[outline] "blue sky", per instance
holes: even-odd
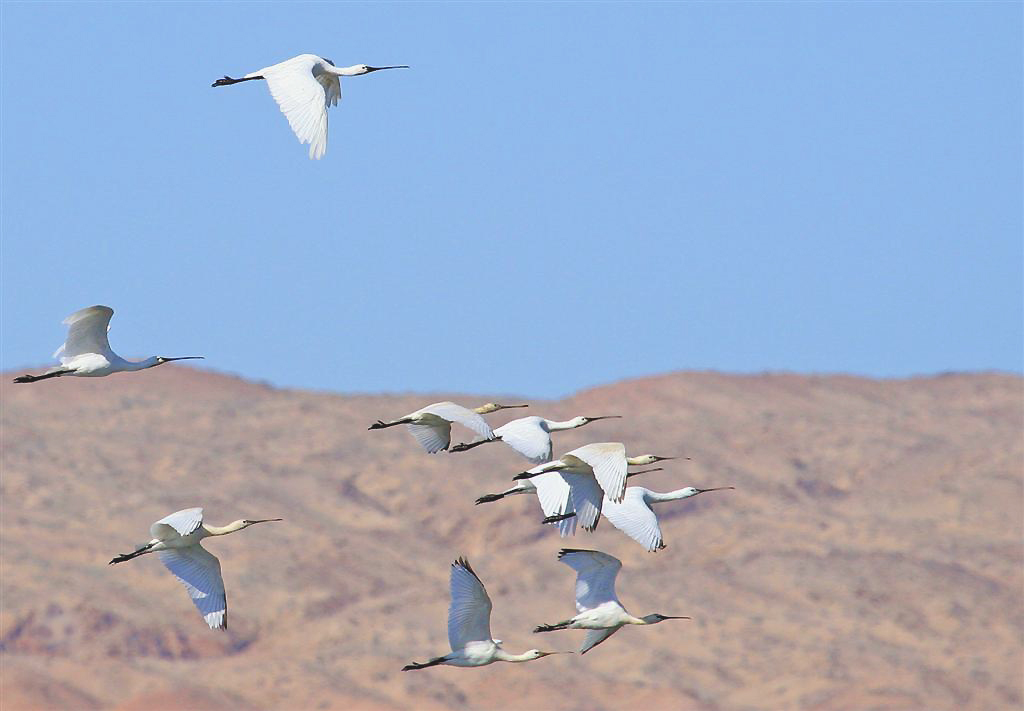
[[[83,306],[104,302],[116,309],[110,342],[124,356],[206,355],[208,367],[279,385],[342,391],[463,391],[553,396],[615,379],[672,370],[843,372],[881,376],[1022,367],[1022,16],[1020,3],[338,4],[2,3],[2,287],[2,368],[40,366],[63,339],[62,317]],[[341,105],[331,110],[328,152],[318,163],[298,144],[262,82],[212,89],[214,78],[244,74],[304,52],[326,55],[338,64],[410,64],[413,68],[345,79]]]

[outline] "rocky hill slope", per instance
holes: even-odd
[[[576,415],[624,415],[556,436],[556,452],[593,441],[624,440],[631,451],[692,457],[641,479],[650,488],[737,486],[661,508],[667,549],[650,555],[608,524],[565,540],[543,525],[536,500],[523,496],[475,507],[477,495],[503,489],[526,462],[500,444],[457,454],[426,455],[401,428],[367,432],[373,419],[394,417],[441,398],[476,405],[497,395],[347,396],[283,390],[203,371],[168,366],[147,373],[13,385],[5,375],[2,396],[2,516],[0,522],[0,697],[3,709],[408,708],[665,709],[1020,709],[1022,702],[1022,489],[1024,380],[1015,376],[979,374],[882,381],[849,377],[681,373],[596,387],[559,402],[531,401],[531,410],[497,413],[495,425],[527,412],[560,419]],[[443,668],[402,674],[401,665],[446,652],[447,566],[458,554],[468,556],[495,600],[492,627],[509,650],[578,648],[583,632],[531,635],[532,626],[572,614],[572,571],[555,560],[564,545],[602,549],[623,559],[619,595],[632,612],[691,615],[693,620],[625,630],[591,653],[469,670]],[[231,629],[224,634],[207,629],[182,589],[153,556],[110,567],[109,558],[148,538],[148,526],[171,511],[203,505],[208,521],[220,524],[239,518],[285,518],[205,545],[221,559],[231,607]]]

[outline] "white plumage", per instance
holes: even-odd
[[[356,76],[384,69],[409,68],[405,66],[370,67],[364,64],[338,68],[329,60],[313,54],[303,54],[250,73],[239,79],[225,77],[214,82],[213,87],[229,85],[245,81],[263,79],[267,81],[270,92],[301,144],[309,144],[309,159],[319,159],[325,154],[327,146],[328,123],[327,108],[336,105],[341,96],[340,76]]]
[[[487,665],[497,661],[514,662],[531,661],[554,653],[533,649],[519,655],[513,655],[503,651],[500,640],[493,639],[490,628],[491,601],[482,583],[465,558],[458,558],[452,565],[450,576],[450,591],[451,599],[448,615],[448,636],[451,653],[434,658],[425,663],[411,663],[403,667],[403,671],[421,669],[438,665],[448,665],[460,667],[475,667]]]
[[[227,629],[227,608],[226,597],[219,560],[201,546],[201,540],[211,536],[226,535],[259,523],[282,519],[239,520],[222,527],[203,524],[203,508],[190,508],[175,512],[152,524],[150,531],[152,539],[129,554],[122,554],[111,560],[111,564],[123,562],[147,553],[156,552],[164,566],[184,585],[191,599],[208,625],[214,629]]]
[[[473,410],[449,401],[444,401],[429,405],[393,421],[385,422],[379,420],[367,429],[374,430],[405,424],[412,435],[429,454],[445,450],[449,447],[451,439],[451,425],[454,421],[487,439],[493,438],[493,432],[481,415],[504,409],[527,407],[527,405],[501,405],[494,403],[488,403]]]
[[[199,359],[203,357],[170,357],[154,356],[138,362],[128,361],[115,353],[110,348],[107,335],[114,309],[103,305],[95,305],[75,312],[64,319],[63,324],[68,326],[68,333],[64,343],[54,352],[53,357],[59,359],[61,365],[50,369],[40,376],[24,375],[14,379],[14,383],[29,383],[60,376],[101,377],[115,373],[142,370],[176,360]]]
[[[570,619],[551,625],[539,625],[533,632],[545,632],[564,629],[587,629],[588,633],[580,650],[582,655],[602,642],[624,625],[652,625],[668,619],[689,619],[688,617],[666,616],[657,613],[638,618],[628,613],[617,597],[614,584],[622,563],[618,559],[605,553],[593,550],[563,549],[557,557],[576,571],[575,596],[577,615]]]

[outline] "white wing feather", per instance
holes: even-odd
[[[439,423],[435,425],[430,425],[408,424],[407,429],[427,452],[432,454],[447,449],[450,444],[450,434],[451,428],[450,423]]]
[[[64,344],[54,353],[53,358],[59,358],[63,362],[81,354],[94,353],[106,354],[110,350],[107,334],[109,327],[109,323],[114,312],[109,306],[96,305],[75,312],[64,319],[63,324],[69,326],[68,334]]]
[[[494,430],[494,435],[499,436],[504,443],[536,464],[546,463],[552,459],[552,446],[550,434],[541,427],[542,418],[534,416],[513,420]]]
[[[466,427],[484,438],[492,439],[494,434],[491,428],[479,414],[469,409],[451,402],[446,401],[432,404],[418,410],[415,414],[428,413],[449,421],[454,422]]]
[[[450,579],[451,600],[448,619],[448,635],[450,645],[453,651],[461,651],[469,642],[491,641],[490,618],[492,603],[483,585],[466,560],[460,558],[452,564]]]
[[[574,456],[586,463],[592,468],[597,481],[609,499],[613,501],[621,501],[624,493],[627,476],[627,467],[625,447],[622,443],[597,443],[586,445],[571,451],[566,456]]]
[[[601,643],[621,628],[619,627],[611,627],[613,628],[595,629],[588,630],[583,643],[580,649],[580,655],[584,654],[591,649]]]
[[[310,159],[320,159],[326,151],[328,128],[327,108],[329,95],[335,104],[340,93],[340,81],[336,95],[324,85],[330,80],[320,81],[314,72],[322,60],[314,55],[304,54],[264,69],[257,73],[266,80],[272,96],[285,116],[301,144],[310,143],[309,155]]]
[[[591,531],[595,530],[599,522],[604,495],[593,475],[589,474],[579,474],[564,470],[561,474],[570,487],[570,498],[573,510],[576,514],[575,519],[584,530]]]
[[[184,584],[195,605],[209,626],[214,629],[227,629],[227,610],[226,599],[219,560],[199,545],[199,544],[183,548],[158,551],[158,556],[167,569]]]
[[[559,554],[559,560],[576,570],[577,578],[575,590],[577,611],[582,612],[610,601],[619,602],[615,592],[615,580],[622,563],[617,558],[598,551],[573,549],[563,549]]]
[[[570,512],[570,486],[559,472],[547,472],[525,481],[531,481],[536,488],[538,499],[546,517]],[[574,535],[577,523],[576,516],[557,522],[561,537]]]
[[[201,526],[203,519],[203,509],[198,507],[178,511],[167,516],[152,524],[150,531],[153,538],[160,540],[166,540],[179,536],[183,537],[192,533]]]
[[[604,498],[602,513],[614,526],[651,552],[664,548],[660,527],[656,515],[644,499],[645,488],[640,487],[627,487],[623,500],[617,503]]]

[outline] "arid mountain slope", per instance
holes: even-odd
[[[532,401],[531,413],[559,419],[577,415],[624,415],[556,436],[556,452],[593,441],[624,440],[632,452],[690,456],[639,482],[652,489],[734,485],[737,489],[661,506],[667,549],[650,555],[608,524],[565,540],[543,525],[536,500],[523,496],[475,507],[476,496],[505,488],[527,462],[501,444],[457,454],[425,455],[402,428],[368,432],[367,425],[446,397],[474,406],[496,395],[343,396],[279,390],[217,374],[168,366],[138,374],[1,386],[3,471],[0,564],[0,703],[4,709],[414,708],[959,709],[1022,707],[1022,489],[1024,380],[1008,375],[959,375],[883,381],[849,377],[683,373],[600,386],[559,402]],[[691,615],[694,619],[625,630],[591,652],[473,670],[442,668],[402,674],[401,665],[445,652],[448,563],[460,553],[470,559],[494,598],[493,630],[509,650],[578,648],[583,632],[531,635],[532,626],[572,615],[573,574],[555,555],[565,546],[602,549],[623,559],[618,592],[631,612]],[[241,518],[286,518],[205,544],[222,562],[231,608],[230,631],[209,631],[179,585],[152,555],[114,567],[106,561],[147,538],[149,524],[174,510],[199,505],[214,524]],[[508,411],[490,419],[498,425],[525,411]]]

